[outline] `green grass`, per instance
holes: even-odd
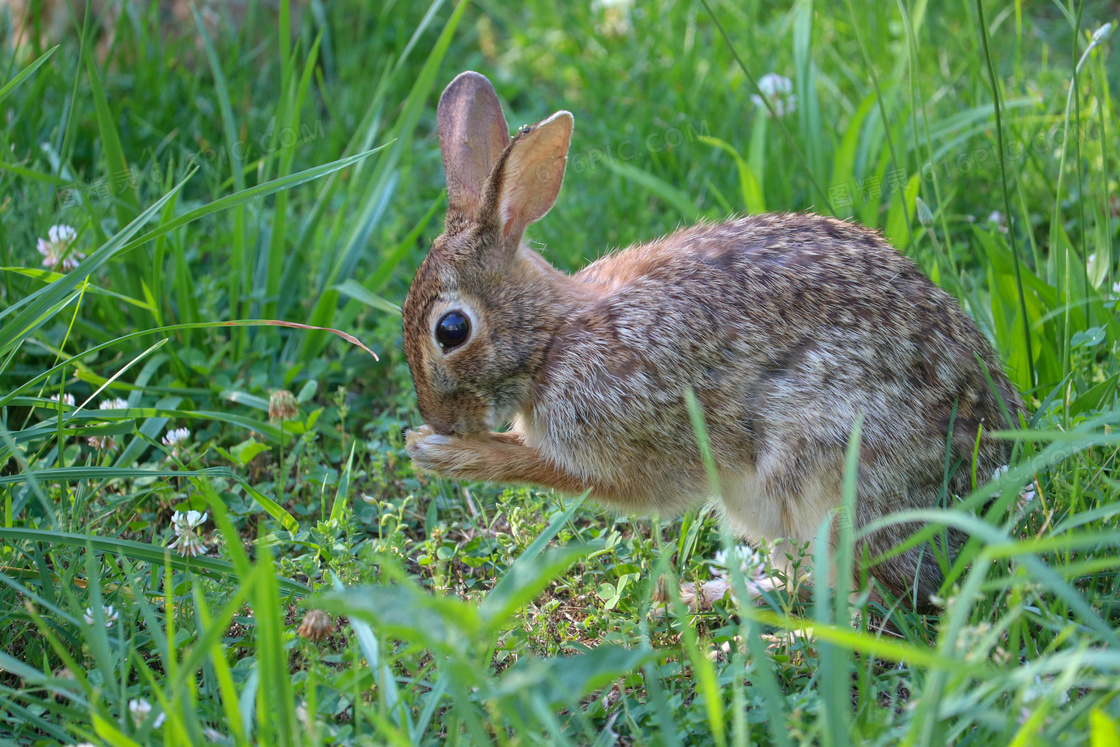
[[[1109,3],[769,3],[714,0],[644,5],[434,2],[430,5],[311,2],[291,39],[258,7],[257,20],[211,34],[203,21],[160,28],[158,6],[123,13],[107,50],[100,20],[53,40],[47,16],[29,19],[49,37],[2,46],[0,165],[0,742],[130,744],[634,743],[639,744],[1120,744],[1120,518],[1117,278],[1120,211],[1115,55],[1093,32],[1113,19]],[[572,497],[485,484],[461,485],[414,475],[403,450],[402,430],[420,422],[401,346],[399,304],[430,240],[439,233],[444,197],[433,110],[440,88],[465,68],[492,78],[514,127],[566,107],[577,117],[566,186],[554,211],[529,233],[556,265],[572,270],[611,248],[653,238],[689,221],[763,209],[829,212],[879,229],[965,306],[997,348],[1031,411],[1006,475],[975,475],[975,492],[949,509],[887,519],[962,527],[975,538],[950,570],[942,615],[924,616],[815,584],[807,602],[791,590],[692,614],[677,596],[679,581],[708,581],[716,553],[734,545],[710,509],[659,519],[615,515]],[[35,243],[56,223],[76,228],[69,266],[44,271]],[[792,81],[795,110],[774,118],[751,99],[770,71]],[[208,515],[196,532],[204,553],[180,556],[171,517],[192,510]],[[331,615],[316,641],[299,625],[311,607]],[[294,392],[295,412],[269,414],[271,395]],[[729,582],[747,599],[748,571],[731,567]],[[813,549],[819,568],[853,560]],[[842,523],[841,548],[858,535]]]

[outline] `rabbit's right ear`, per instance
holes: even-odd
[[[493,86],[485,76],[472,71],[460,73],[448,86],[441,96],[437,111],[437,127],[448,187],[449,212],[458,212],[470,219],[477,215],[484,184],[493,166],[510,141],[509,129]]]

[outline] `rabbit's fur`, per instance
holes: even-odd
[[[438,127],[450,194],[446,225],[418,272],[403,306],[405,347],[425,425],[408,435],[408,450],[417,468],[457,478],[533,484],[592,497],[627,511],[677,512],[710,498],[711,492],[684,397],[690,388],[702,407],[720,480],[725,517],[742,537],[811,540],[841,497],[846,445],[858,416],[863,418],[854,524],[859,527],[894,511],[935,507],[941,495],[970,494],[974,452],[980,432],[978,471],[986,477],[1007,460],[1008,448],[985,434],[1008,426],[998,400],[1013,414],[1022,407],[990,344],[956,303],[877,234],[841,220],[803,214],[757,215],[701,225],[602,258],[571,277],[559,272],[522,240],[525,227],[548,213],[560,189],[572,131],[572,115],[563,111],[511,137],[495,93],[484,76],[467,71],[450,83],[439,102]],[[913,549],[869,569],[887,589],[923,602],[942,585],[939,562],[928,546]],[[471,322],[466,342],[441,348],[435,329],[447,312],[456,310]],[[897,524],[867,538],[869,558],[895,546],[918,527]],[[964,538],[938,532],[950,556]],[[990,388],[977,358],[983,362],[997,390]],[[510,432],[491,432],[512,419]]]

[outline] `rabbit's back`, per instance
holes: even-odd
[[[617,503],[673,509],[693,503],[708,487],[682,394],[692,388],[703,408],[732,519],[747,536],[811,537],[824,513],[837,504],[844,449],[857,416],[863,414],[859,524],[900,508],[929,506],[936,499],[945,470],[945,440],[952,429],[954,458],[967,459],[950,489],[965,494],[978,427],[987,432],[1005,426],[999,406],[975,357],[982,359],[1009,410],[1020,406],[988,342],[954,301],[876,234],[841,221],[808,215],[765,215],[700,226],[601,259],[573,277],[594,290],[594,300],[572,315],[557,335],[518,428],[558,464],[597,483],[615,486]],[[985,470],[1005,461],[1000,443],[984,439],[980,457]]]

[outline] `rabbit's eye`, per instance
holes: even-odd
[[[470,322],[467,316],[459,311],[450,311],[441,317],[436,326],[435,335],[440,347],[446,350],[460,346],[468,339],[470,332]]]

